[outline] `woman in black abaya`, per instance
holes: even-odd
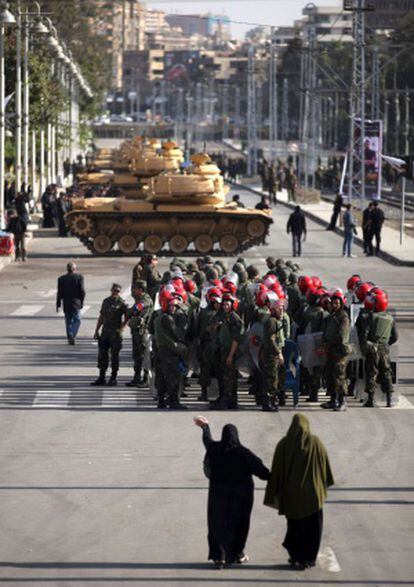
[[[214,561],[216,568],[223,568],[225,564],[242,563],[249,560],[244,551],[249,529],[251,512],[253,505],[253,494],[254,490],[253,475],[265,480],[269,479],[269,471],[258,457],[249,450],[240,444],[237,428],[233,424],[228,424],[223,427],[221,441],[213,441],[208,422],[206,418],[200,416],[195,419],[195,423],[203,429],[203,442],[207,450],[204,462],[204,470],[210,481],[208,501],[208,529],[209,559]]]

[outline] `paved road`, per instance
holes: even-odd
[[[355,270],[387,287],[394,305],[406,312],[400,313],[401,344],[400,392],[403,396],[397,409],[362,410],[355,402],[346,413],[326,413],[316,407],[300,406],[309,416],[314,430],[328,446],[336,481],[325,509],[325,531],[319,564],[315,569],[301,573],[289,571],[281,544],[285,527],[283,519],[261,505],[264,484],[258,480],[249,545],[251,564],[217,573],[206,564],[206,481],[201,470],[203,453],[199,430],[190,422],[193,415],[206,407],[195,402],[196,386],[190,388],[189,413],[157,412],[147,389],[136,395],[123,385],[103,391],[90,388],[88,383],[95,375],[96,347],[91,339],[99,304],[114,279],[127,286],[134,259],[92,258],[74,239],[34,239],[28,264],[13,265],[0,272],[1,369],[0,374],[0,583],[14,584],[98,585],[132,583],[154,585],[264,585],[268,584],[357,585],[413,585],[414,569],[412,554],[414,473],[412,467],[414,355],[412,320],[414,273],[409,269],[394,267],[378,259],[343,259],[340,254],[341,239],[311,223],[302,263],[304,271],[319,275],[329,284],[343,285],[347,276]],[[232,414],[210,413],[215,436],[229,419],[240,427],[242,440],[269,464],[275,445],[287,428],[293,413],[290,406],[276,414],[263,414],[253,407],[248,395],[241,396],[244,409]],[[69,258],[76,258],[85,276],[88,295],[79,344],[72,348],[65,345],[63,319],[55,314],[55,281]],[[268,248],[254,249],[245,256],[262,266],[266,255],[289,257],[290,239],[284,232],[288,211],[278,207]],[[125,382],[132,372],[128,360],[130,344],[126,340],[120,379]],[[254,196],[241,193],[246,202],[254,203]]]

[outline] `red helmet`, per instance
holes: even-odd
[[[184,288],[188,293],[193,294],[196,292],[197,288],[196,284],[193,280],[189,279],[184,282]]]
[[[256,305],[260,308],[265,307],[267,302],[268,296],[268,290],[261,290],[263,291],[258,291],[256,295],[255,300]]]
[[[346,299],[343,293],[340,289],[337,289],[332,292],[330,296],[331,300],[338,299],[341,301],[342,305],[345,305],[346,303]]]
[[[271,288],[273,284],[278,283],[278,281],[277,277],[273,274],[269,274],[264,277],[263,282],[266,286],[266,287],[270,289]]]
[[[187,292],[183,289],[178,289],[172,294],[174,299],[177,299],[178,301],[186,303],[188,301],[188,297]]]
[[[213,279],[212,281],[211,279],[209,283],[214,287],[216,287],[222,289],[222,284],[220,280],[218,279]]]
[[[235,295],[237,292],[237,287],[235,283],[231,281],[225,281],[227,282],[223,283],[224,290],[229,292],[233,295]]]
[[[173,294],[169,291],[164,289],[160,294],[159,297],[161,308],[163,312],[167,312],[169,303],[174,299]]]
[[[353,274],[352,276],[348,278],[347,283],[347,288],[349,291],[353,291],[360,282],[362,281],[360,275],[356,274]]]
[[[364,302],[364,308],[370,311],[374,311],[376,302],[376,298],[370,293],[365,297]]]
[[[179,277],[174,277],[171,281],[171,282],[176,290],[177,289],[183,288],[183,279]]]
[[[267,296],[267,305],[270,310],[283,306],[283,302],[275,292],[271,291],[270,291]]]
[[[311,278],[313,283],[313,287],[316,289],[318,289],[322,287],[322,281],[319,277],[315,276],[312,276]]]
[[[232,303],[232,306],[235,311],[237,310],[239,302],[238,299],[229,292],[225,292],[227,293],[224,293],[222,299],[222,303],[226,301],[228,301]]]
[[[375,295],[377,297],[384,297],[388,300],[388,296],[387,292],[378,286],[376,286],[372,288],[370,292],[371,295]]]
[[[222,291],[221,289],[216,287],[211,287],[207,292],[206,297],[208,302],[217,301],[215,302],[221,303],[222,299]]]
[[[331,302],[331,298],[329,292],[325,292],[321,297],[319,301],[320,306],[325,310],[328,310],[328,306]]]
[[[388,298],[384,296],[375,296],[375,311],[378,312],[383,312],[387,310],[388,306]]]
[[[317,293],[318,289],[316,287],[312,286],[313,287],[308,288],[306,292],[306,297],[307,301],[310,301],[311,297],[313,296],[317,297]]]
[[[311,277],[309,276],[300,276],[298,280],[298,285],[301,292],[302,293],[306,293],[307,289],[313,285],[313,281]]]
[[[370,292],[374,285],[370,282],[362,282],[357,288],[355,293],[357,297],[360,302],[363,302],[367,294]]]

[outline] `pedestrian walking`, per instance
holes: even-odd
[[[295,570],[302,570],[315,566],[322,536],[323,522],[323,505],[327,495],[327,488],[335,484],[326,449],[320,439],[311,433],[309,421],[304,415],[299,413],[294,415],[286,436],[277,444],[274,455],[269,479],[266,489],[264,501],[264,505],[277,509],[280,515],[284,515],[287,520],[287,531],[283,544],[289,555],[289,562]]]
[[[119,355],[122,348],[122,333],[126,323],[126,316],[128,308],[126,303],[120,295],[122,289],[119,284],[114,283],[111,288],[111,295],[103,300],[98,320],[96,325],[94,337],[98,342],[98,359],[99,377],[90,385],[99,386],[106,384],[106,374],[109,364],[109,353],[111,353],[111,376],[108,382],[109,386],[117,386],[117,375],[119,368]]]
[[[352,254],[352,250],[353,238],[357,233],[356,228],[356,223],[354,217],[352,213],[352,208],[351,204],[348,204],[345,206],[346,210],[343,216],[344,237],[343,246],[343,258],[345,256],[354,258],[357,256]]]
[[[26,238],[27,223],[24,217],[19,216],[16,211],[12,211],[9,217],[6,229],[6,232],[12,233],[14,235],[15,255],[15,262],[19,261],[20,259],[25,263],[27,259],[26,246],[25,244]]]
[[[289,217],[287,224],[287,234],[292,233],[292,241],[293,257],[301,256],[301,241],[306,239],[306,221],[305,216],[301,209],[299,205],[296,206],[294,211]]]
[[[374,237],[376,242],[375,254],[378,254],[380,250],[382,228],[385,220],[385,216],[383,210],[379,206],[378,201],[374,201],[372,205],[371,220],[371,225],[372,229],[371,232],[372,238],[370,246],[371,254],[373,254],[373,245],[372,241]]]
[[[363,210],[362,221],[363,244],[363,248],[364,254],[370,256],[373,254],[372,249],[372,220],[373,202],[370,202],[368,206]]]
[[[341,211],[343,204],[343,199],[342,195],[338,192],[334,201],[333,207],[333,211],[330,222],[326,230],[335,230],[337,221]]]
[[[265,480],[269,480],[269,470],[257,456],[241,444],[236,426],[228,424],[223,427],[221,441],[213,441],[208,420],[200,415],[194,419],[196,425],[202,428],[203,442],[207,452],[204,459],[204,471],[209,480],[208,509],[208,540],[209,550],[208,559],[213,561],[216,568],[221,569],[227,564],[248,562],[249,558],[244,550],[247,540],[254,497],[253,475]]]
[[[77,267],[75,263],[71,262],[67,264],[67,273],[58,278],[57,287],[57,293],[56,310],[59,311],[63,302],[63,309],[65,318],[67,339],[70,345],[74,345],[81,323],[81,315],[80,310],[82,309],[86,293],[84,285],[84,279],[82,274],[76,272]]]

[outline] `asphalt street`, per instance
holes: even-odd
[[[342,259],[341,238],[310,222],[301,264],[305,273],[319,276],[329,285],[345,286],[346,278],[355,271],[387,288],[400,329],[398,405],[393,409],[364,410],[354,400],[346,413],[327,413],[315,405],[300,404],[300,409],[308,415],[314,432],[323,440],[329,452],[335,480],[326,505],[323,543],[317,568],[303,572],[290,571],[282,544],[286,521],[262,505],[264,484],[258,480],[248,548],[251,563],[215,572],[207,561],[206,526],[207,483],[202,468],[203,451],[200,430],[191,423],[194,415],[207,409],[196,401],[197,389],[194,384],[189,391],[188,412],[158,412],[148,390],[132,390],[124,385],[132,373],[128,335],[121,356],[120,385],[116,388],[89,388],[89,382],[96,377],[96,343],[91,340],[99,308],[113,281],[119,281],[128,292],[134,258],[94,258],[76,239],[35,238],[31,243],[28,264],[12,264],[0,272],[0,521],[0,583],[40,585],[119,585],[131,583],[150,585],[262,585],[271,584],[328,585],[414,585],[413,539],[414,521],[414,476],[412,457],[414,392],[413,271],[409,268],[396,267],[376,258],[364,258],[356,247],[357,259]],[[208,413],[214,435],[218,437],[222,425],[229,421],[239,426],[242,441],[270,465],[275,445],[284,434],[294,413],[291,404],[276,414],[259,412],[243,390],[241,410],[235,413]],[[78,345],[71,347],[66,344],[63,317],[55,313],[56,280],[73,258],[85,277],[87,296]],[[285,232],[289,210],[277,206],[268,246],[249,250],[245,256],[264,270],[265,256],[290,258],[290,238]],[[245,204],[256,204],[256,197],[239,190]]]

